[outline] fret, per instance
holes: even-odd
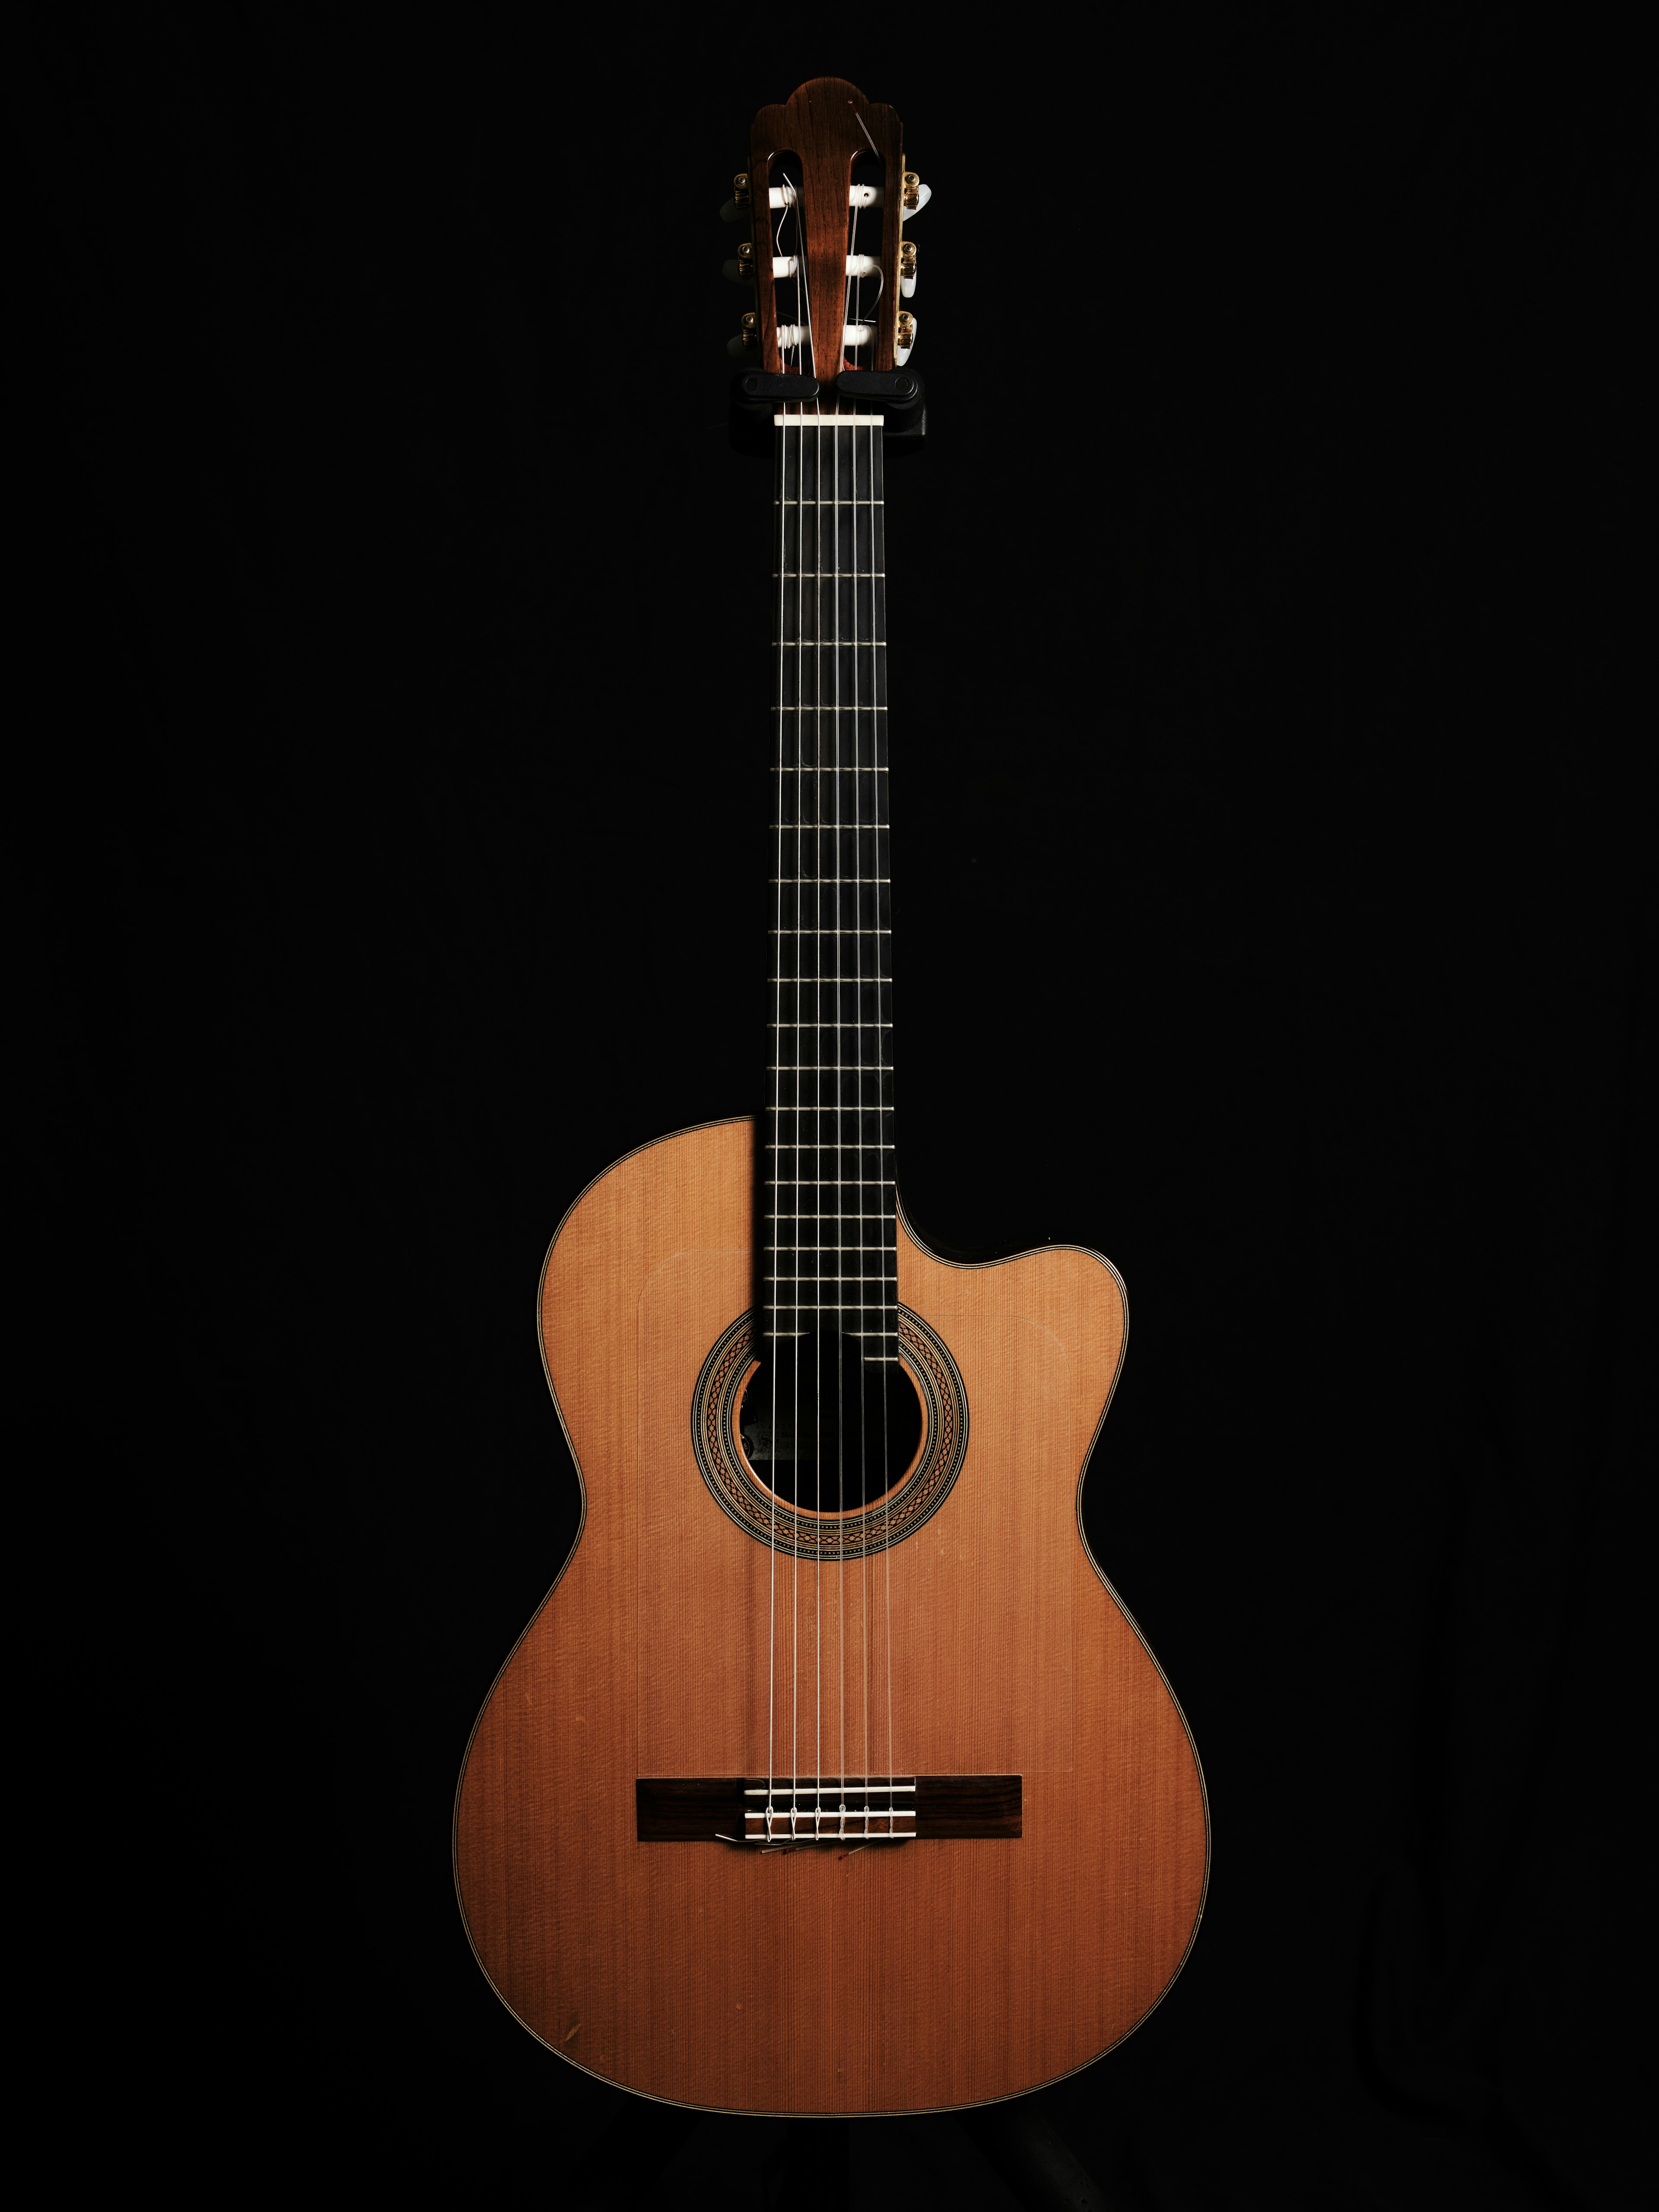
[[[806,1113],[832,1113],[850,1117],[857,1113],[891,1113],[891,1106],[783,1106],[782,1112],[800,1115]],[[872,1136],[872,1145],[877,1140]]]

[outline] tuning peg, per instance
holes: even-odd
[[[906,362],[916,342],[917,331],[917,319],[909,311],[900,311],[897,319],[895,354],[896,363],[901,367]]]
[[[906,171],[903,177],[903,190],[901,221],[907,222],[927,204],[931,197],[931,188],[921,182],[916,173]]]
[[[727,351],[732,358],[741,359],[751,355],[758,349],[760,340],[760,325],[758,314],[751,310],[741,317],[739,335],[728,342]]]
[[[722,271],[729,282],[750,284],[755,282],[756,270],[755,249],[751,242],[745,240],[738,246],[736,258],[725,261]]]
[[[899,258],[900,289],[902,296],[908,298],[914,296],[917,282],[917,249],[915,242],[907,240],[901,245]]]
[[[738,173],[734,179],[734,193],[720,208],[720,219],[727,222],[735,222],[750,218],[751,204],[749,173]]]

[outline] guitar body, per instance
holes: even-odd
[[[538,1319],[546,1370],[583,1480],[584,1522],[564,1571],[501,1673],[473,1730],[456,1796],[453,1864],[463,1916],[483,1970],[513,2014],[552,2050],[592,2074],[653,2097],[724,2112],[853,2114],[963,2106],[1029,2090],[1086,2064],[1126,2035],[1164,1995],[1193,1943],[1208,1880],[1208,1813],[1193,1741],[1162,1673],[1083,1544],[1080,1484],[1121,1363],[1127,1316],[1120,1279],[1095,1255],[1060,1247],[971,1268],[941,1261],[898,1224],[898,1291],[909,1351],[950,1375],[928,1419],[957,1424],[949,1489],[902,1539],[842,1561],[787,1557],[720,1502],[693,1436],[711,1353],[752,1302],[756,1132],[743,1120],[690,1130],[629,1155],[588,1187],[556,1235],[544,1272]],[[799,1771],[1020,1778],[1018,1832],[773,1850],[714,1840],[641,1840],[635,1785],[646,1777],[785,1776]]]

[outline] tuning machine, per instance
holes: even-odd
[[[760,344],[760,318],[755,311],[749,311],[741,317],[739,335],[728,342],[727,351],[732,357],[738,360],[749,359],[758,354]]]
[[[915,295],[917,281],[917,248],[914,241],[907,240],[902,243],[899,254],[899,277],[901,295],[907,299]]]
[[[733,195],[720,208],[721,221],[732,223],[750,219],[751,209],[750,179],[748,172],[739,172],[733,179]]]
[[[895,359],[896,364],[902,366],[907,362],[916,342],[917,331],[917,319],[911,312],[901,310],[896,319]]]
[[[726,261],[723,266],[723,273],[729,282],[752,285],[756,280],[756,252],[752,242],[746,240],[738,246],[735,258]]]

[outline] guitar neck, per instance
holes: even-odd
[[[774,587],[775,650],[769,1049],[766,1086],[763,1290],[767,1332],[781,1339],[830,1328],[862,1340],[867,1358],[896,1357],[897,1316],[883,450],[879,416],[784,410],[775,420]]]

